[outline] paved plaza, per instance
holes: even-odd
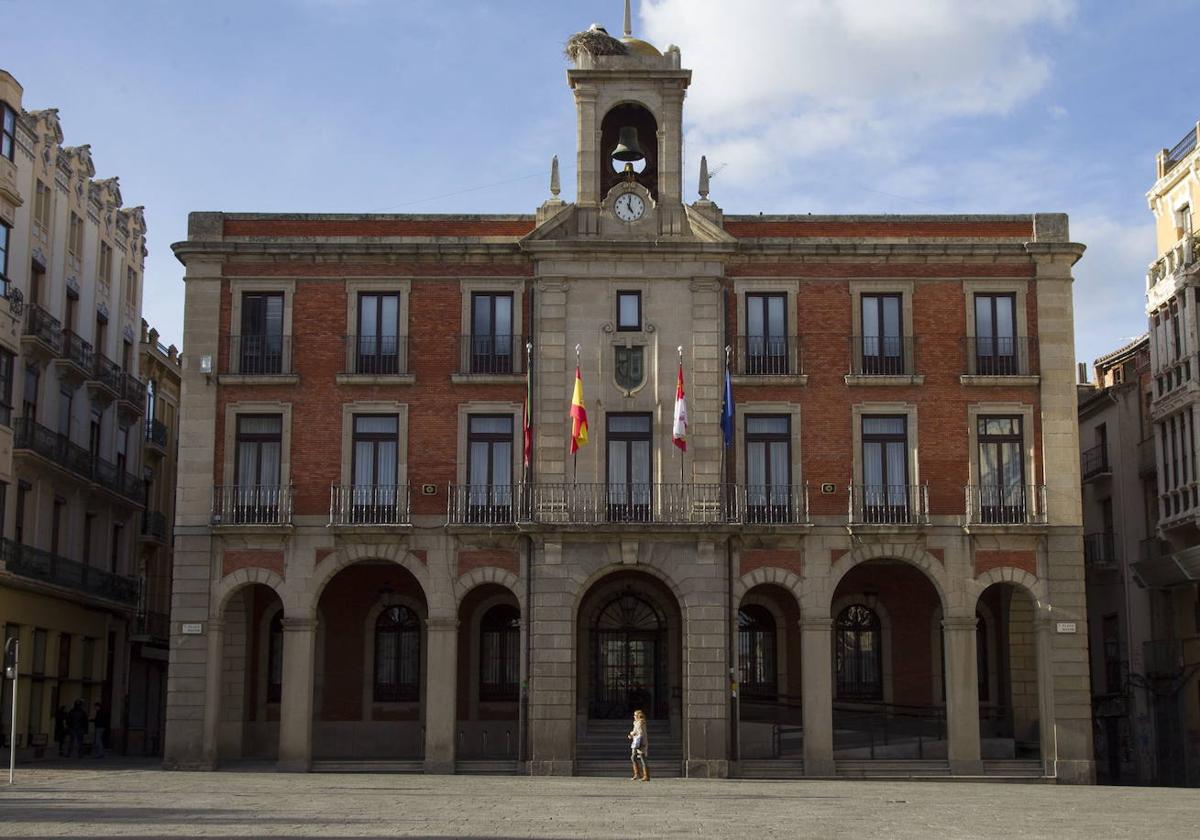
[[[665,780],[642,784],[622,779],[336,774],[277,774],[267,768],[204,773],[165,772],[142,764],[89,762],[20,769],[16,787],[0,786],[0,837],[43,838],[60,837],[189,838],[212,837],[359,837],[617,838],[621,837],[884,838],[1110,838],[1155,835],[1190,837],[1200,836],[1200,790],[936,782],[746,781]]]

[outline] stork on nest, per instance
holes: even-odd
[[[592,24],[588,30],[574,34],[567,40],[564,52],[567,57],[573,61],[577,61],[579,54],[585,52],[592,56],[625,55],[629,52],[623,43],[609,34],[604,27],[598,24]]]

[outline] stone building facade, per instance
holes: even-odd
[[[141,304],[146,229],[142,207],[124,207],[116,178],[97,179],[88,145],[66,147],[57,110],[23,111],[21,87],[10,74],[0,70],[0,279],[0,522],[3,528],[0,570],[0,617],[6,636],[20,639],[21,659],[16,737],[24,755],[35,756],[54,749],[54,710],[82,699],[90,713],[98,701],[107,705],[112,722],[110,745],[124,746],[131,645],[142,631],[143,586],[142,537],[145,485],[143,455],[146,388],[139,372]],[[8,735],[12,683],[4,682],[3,732]]]
[[[579,125],[575,201],[561,200],[555,165],[549,198],[530,216],[193,214],[176,254],[186,267],[185,348],[166,758],[169,767],[208,767],[239,758],[274,759],[286,771],[358,763],[450,773],[489,762],[536,775],[603,772],[621,765],[625,720],[635,706],[650,716],[655,771],[697,776],[907,773],[1029,775],[1088,782],[1093,775],[1073,366],[1072,266],[1081,253],[1063,216],[734,216],[720,210],[701,173],[699,200],[684,201],[682,107],[691,78],[675,46],[662,51],[630,35],[617,39],[593,30],[573,38],[568,81]],[[572,456],[568,410],[578,367],[591,438]],[[685,452],[672,443],[672,420],[680,365],[690,414]],[[527,393],[533,447],[526,465],[522,435]],[[731,394],[729,447],[721,428]]]

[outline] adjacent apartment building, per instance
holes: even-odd
[[[185,348],[165,763],[203,768],[246,758],[274,760],[282,770],[371,765],[443,773],[483,767],[538,774],[604,773],[620,769],[629,711],[640,707],[651,720],[653,769],[660,774],[810,776],[889,774],[1032,776],[1087,783],[1093,776],[1072,317],[1072,267],[1082,252],[1062,214],[971,216],[726,215],[712,199],[702,166],[697,200],[685,201],[681,121],[691,77],[676,46],[661,50],[631,35],[627,13],[624,38],[594,27],[570,38],[567,81],[579,128],[574,200],[562,199],[556,163],[547,200],[528,215],[440,215],[192,213],[187,240],[173,246],[186,271]],[[569,417],[574,393],[587,415],[586,442]],[[688,407],[686,429],[675,419],[678,388]]]
[[[23,111],[21,85],[0,70],[0,487],[0,618],[6,638],[18,637],[21,654],[16,732],[9,732],[13,683],[4,680],[2,724],[5,739],[14,737],[22,755],[33,757],[53,748],[55,709],[82,700],[91,714],[97,702],[108,708],[112,723],[109,744],[143,751],[157,740],[146,734],[148,698],[129,694],[147,670],[141,660],[164,660],[167,626],[149,626],[146,595],[158,597],[157,611],[165,612],[164,580],[147,590],[147,576],[169,575],[169,531],[148,532],[148,485],[167,493],[157,460],[170,442],[146,425],[148,357],[158,354],[142,340],[141,307],[146,230],[142,207],[124,207],[116,178],[97,179],[88,145],[66,146],[56,110]],[[178,359],[168,352],[161,362],[178,371]]]

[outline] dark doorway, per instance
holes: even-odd
[[[593,629],[593,660],[595,672],[594,692],[589,713],[592,718],[627,718],[634,709],[642,709],[650,719],[668,717],[668,707],[665,644],[666,621],[661,613],[650,601],[628,589],[610,601],[598,614]]]

